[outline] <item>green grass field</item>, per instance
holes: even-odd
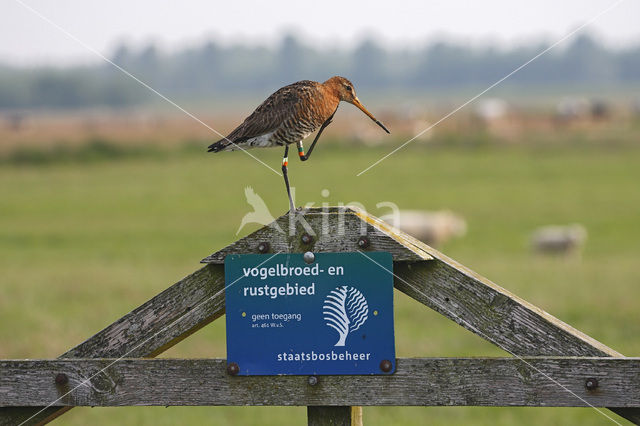
[[[385,148],[342,148],[329,144],[319,147],[309,163],[291,162],[290,173],[293,185],[298,187],[298,202],[361,202],[374,216],[388,213],[375,207],[379,201],[393,201],[403,208],[450,209],[464,215],[469,225],[468,235],[445,246],[442,251],[511,291],[628,356],[640,355],[640,227],[637,222],[640,216],[640,148],[571,147],[454,149],[413,147],[401,151],[360,177],[354,175],[387,152]],[[198,260],[235,240],[241,217],[251,209],[244,200],[244,187],[250,185],[266,202],[275,216],[286,212],[287,202],[281,178],[242,153],[208,154],[186,150],[169,155],[98,161],[18,166],[7,164],[0,167],[0,358],[51,358],[64,352],[199,267]],[[305,408],[138,407],[134,408],[76,408],[56,421],[60,424],[216,424],[304,425]],[[469,408],[382,408],[364,408],[366,425],[414,425],[608,424],[608,420],[593,409]],[[399,293],[396,297],[396,342],[398,356],[503,356],[507,354]],[[563,259],[534,256],[528,248],[528,235],[537,225],[582,223],[590,234],[583,257]],[[163,357],[225,357],[224,320],[217,321],[166,352]],[[280,150],[252,152],[279,170]],[[323,189],[331,190],[328,199],[320,196]],[[242,236],[256,228],[246,227]]]

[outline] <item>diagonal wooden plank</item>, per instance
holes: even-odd
[[[63,406],[198,405],[342,406],[347,405],[442,406],[601,407],[605,406],[640,407],[640,358],[552,357],[516,359],[518,358],[398,358],[397,370],[393,375],[339,376],[319,376],[313,385],[307,376],[229,376],[226,371],[226,359],[125,359],[113,364],[114,359],[0,360],[0,405],[30,404],[38,405],[61,398],[56,404]],[[66,380],[54,380],[60,374],[65,374]],[[589,380],[596,387],[585,386]]]
[[[82,343],[63,354],[60,358],[103,357],[153,357],[169,348],[215,319],[224,314],[224,265],[207,265],[175,284]],[[39,413],[44,407],[31,408],[17,407],[15,408],[0,408],[0,425],[16,425],[35,415],[37,416],[29,420],[29,424],[45,423],[68,411],[68,407],[61,408],[51,407]]]
[[[548,355],[553,356],[588,356],[619,357],[623,355],[554,317],[543,310],[527,302],[459,263],[425,244],[393,228],[374,216],[356,209],[355,213],[364,221],[381,230],[399,235],[406,244],[428,254],[434,259],[429,262],[394,262],[395,287],[478,335],[515,355],[522,356]],[[640,408],[616,408],[612,406],[611,410],[636,424],[640,424]]]
[[[434,250],[429,253],[434,257],[433,261],[417,263],[399,262],[394,264],[395,279],[394,284],[396,288],[476,334],[512,354],[520,356],[578,356],[623,357],[621,354],[563,322],[537,307],[521,299],[493,283]],[[635,423],[640,425],[640,409],[610,407],[611,410]]]
[[[454,267],[440,260],[421,263],[394,263],[395,287],[406,294],[501,348],[511,353],[525,356],[623,356],[619,353],[496,285]]]
[[[125,355],[129,357],[154,357],[164,351],[224,314],[225,310],[224,298],[224,267],[220,265],[208,265],[189,275],[82,343],[63,354],[60,358],[101,357],[116,357]]]
[[[81,344],[61,356],[65,358],[119,356],[126,354],[130,357],[152,357],[162,352],[224,313],[224,295],[221,291],[224,285],[223,267],[220,263],[228,253],[258,253],[258,243],[268,241],[271,253],[283,250],[302,252],[308,250],[333,252],[352,251],[357,249],[359,237],[366,234],[369,238],[369,248],[379,251],[391,251],[396,259],[425,260],[430,258],[428,254],[416,248],[406,248],[401,244],[403,240],[392,232],[380,231],[360,220],[353,209],[346,207],[326,209],[310,209],[305,214],[306,219],[296,216],[296,221],[290,222],[287,214],[279,218],[285,231],[291,222],[297,235],[286,237],[273,226],[264,228],[210,256],[207,261],[218,264],[205,267],[184,279]],[[13,425],[31,417],[40,410],[29,408],[0,409],[0,425]],[[46,423],[65,412],[68,408],[49,408],[38,414],[29,423]],[[220,292],[216,297],[187,316],[185,321],[171,323],[216,292]],[[311,244],[302,244],[300,237],[305,231],[315,236]],[[155,335],[166,327],[165,332]]]

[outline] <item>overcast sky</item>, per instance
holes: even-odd
[[[538,0],[534,1],[502,0],[464,1],[456,0],[407,1],[403,0],[358,2],[328,0],[308,2],[302,0],[238,1],[186,0],[111,0],[107,1],[79,0],[0,0],[0,61],[15,63],[62,63],[96,61],[92,54],[19,3],[29,5],[80,39],[109,56],[118,42],[126,41],[138,46],[153,41],[168,49],[199,42],[205,38],[214,38],[224,44],[238,42],[268,44],[276,43],[285,31],[295,32],[308,42],[322,46],[351,46],[369,35],[392,46],[413,46],[437,37],[449,36],[461,40],[482,43],[494,42],[509,45],[542,36],[552,42],[612,5],[616,0]],[[640,41],[640,0],[625,0],[589,27],[589,31],[610,45],[618,46]]]

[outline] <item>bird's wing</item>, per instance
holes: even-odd
[[[311,91],[315,90],[318,83],[305,80],[283,87],[271,95],[260,105],[256,109],[244,122],[229,134],[228,139],[234,142],[238,142],[274,131],[286,120],[296,113],[299,104],[305,96],[309,96]]]

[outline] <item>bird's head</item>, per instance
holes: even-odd
[[[357,97],[353,84],[346,78],[338,76],[334,76],[325,82],[324,85],[327,86],[335,92],[341,101],[344,101],[352,104],[358,108],[389,134],[390,133],[388,129],[365,108]]]

